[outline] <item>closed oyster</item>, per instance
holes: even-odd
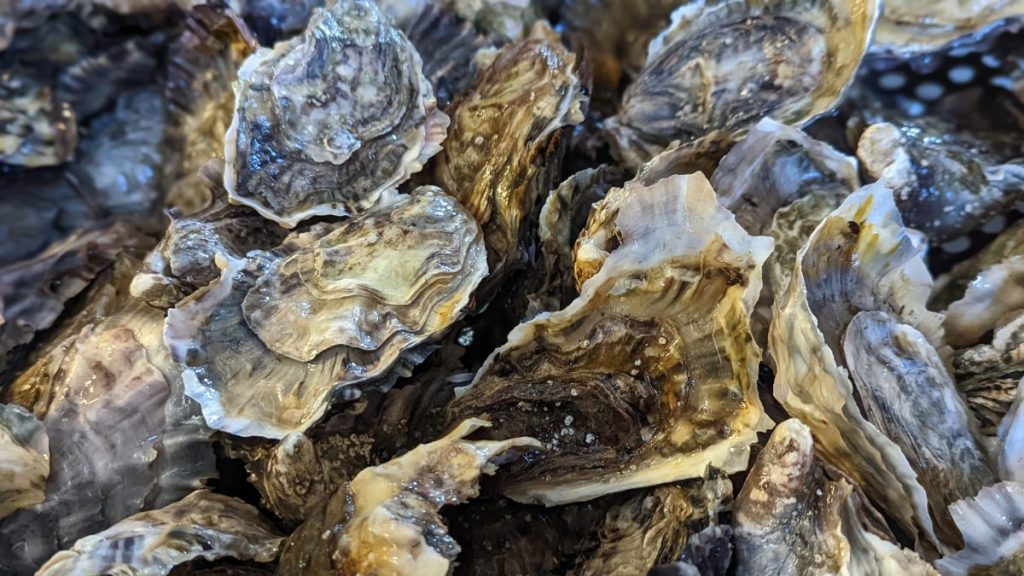
[[[984,35],[987,31],[1000,26],[1005,19],[1018,17],[1024,14],[1024,3],[1020,0],[985,0],[966,5],[952,0],[944,0],[940,2],[927,2],[923,0],[896,0],[885,2],[885,10],[879,20],[872,51],[888,56],[903,58],[928,55],[945,48],[955,48],[962,43],[970,43],[972,39]]]
[[[535,448],[540,444],[529,437],[500,441],[469,441],[465,437],[488,423],[470,418],[441,439],[418,447],[397,459],[364,470],[332,496],[329,501],[290,536],[281,555],[278,576],[334,574],[385,574],[427,576],[448,574],[452,563],[459,551],[459,546],[448,534],[443,520],[438,513],[442,507],[461,503],[478,495],[480,474],[493,474],[497,465],[509,458],[506,452],[517,449]]]
[[[82,574],[114,574],[160,576],[170,574],[174,567],[197,558],[211,560],[227,557],[268,563],[277,556],[283,538],[252,506],[237,499],[201,490],[161,509],[135,514],[96,534],[80,539],[68,550],[57,553],[36,573],[40,576],[56,576]]]
[[[859,187],[856,160],[837,151],[829,145],[811,138],[801,131],[766,118],[756,125],[747,136],[723,157],[711,180],[723,206],[733,212],[738,223],[751,234],[766,234],[775,240],[775,250],[765,263],[764,284],[755,318],[756,333],[760,342],[764,342],[771,315],[770,308],[775,294],[785,293],[796,261],[797,253],[820,222],[840,204],[843,199]]]
[[[35,505],[43,501],[45,481],[50,472],[49,449],[49,440],[45,429],[36,417],[20,406],[0,404],[0,519],[19,509]]]
[[[38,506],[16,512],[0,522],[0,546],[12,551],[0,557],[0,572],[19,574],[30,573],[58,550],[66,548],[80,538],[106,528],[135,513],[174,502],[216,476],[212,443],[197,407],[184,396],[181,378],[161,341],[162,312],[131,300],[105,320],[90,324],[52,350],[5,390],[10,397],[33,410],[43,423],[50,440],[51,471],[46,483],[46,499]]]
[[[950,511],[965,540],[965,547],[961,550],[938,560],[936,566],[943,576],[991,575],[995,576],[1020,574],[1024,569],[1024,532],[1021,528],[1024,523],[1024,484],[1013,482],[1003,482],[983,489],[974,497],[958,502],[952,506]]]
[[[168,313],[165,339],[175,360],[183,366],[187,392],[202,405],[208,424],[236,435],[281,438],[289,432],[305,430],[323,414],[335,389],[388,376],[391,368],[423,360],[422,345],[441,334],[463,313],[475,288],[486,273],[485,253],[478,225],[454,200],[436,188],[422,187],[390,204],[311,235],[297,235],[275,252],[251,252],[246,260],[218,254],[221,277],[189,296]]]
[[[519,262],[523,227],[535,207],[540,193],[550,189],[559,164],[557,152],[559,129],[582,121],[581,105],[584,99],[581,83],[574,70],[576,57],[562,46],[559,37],[545,23],[537,23],[528,38],[500,49],[493,61],[477,78],[469,90],[452,108],[452,127],[442,154],[438,157],[437,176],[439,185],[459,200],[482,226],[487,245],[489,269],[492,277],[487,283],[489,292]]]
[[[1024,388],[1018,384],[1014,401],[1001,423],[998,430],[999,445],[998,460],[999,471],[1001,479],[1024,483],[1024,411],[1021,407],[1024,402]]]
[[[963,297],[950,305],[946,312],[945,329],[950,345],[959,348],[974,344],[1008,318],[1012,318],[1024,311],[1024,254],[1009,258],[983,271],[968,287]]]
[[[240,18],[229,10],[197,5],[187,16],[185,30],[169,49],[169,57],[172,63],[167,81],[169,137],[171,147],[179,152],[180,160],[168,163],[165,179],[168,184],[164,205],[178,210],[182,214],[190,215],[211,204],[210,187],[199,172],[213,157],[223,161],[225,134],[231,123],[235,102],[232,86],[242,62],[256,49],[256,41]]]
[[[998,265],[1002,262],[1017,256],[1024,256],[1024,219],[1007,228],[980,251],[969,259],[959,262],[948,272],[936,278],[934,290],[929,302],[929,307],[936,310],[945,310],[954,302],[963,298],[967,290],[985,271]]]
[[[76,118],[69,104],[56,100],[52,89],[35,81],[29,76],[3,70],[3,82],[0,86],[0,163],[30,167],[53,166],[63,163],[72,158],[78,139]]]
[[[643,576],[655,565],[678,559],[683,552],[688,540],[703,525],[714,523],[724,501],[731,498],[732,488],[727,479],[720,477],[699,480],[687,486],[667,485],[643,491],[612,507],[605,516],[598,530],[596,547],[582,555],[577,567],[571,573],[577,576]]]
[[[141,230],[123,221],[118,221],[106,228],[77,231],[34,257],[0,268],[0,372],[9,369],[10,356],[16,348],[31,341],[37,332],[49,328],[63,311],[65,303],[83,290],[97,274],[112,263],[117,253],[127,246],[146,247],[152,244],[152,239],[144,235]]]
[[[371,0],[338,0],[326,8],[316,10],[302,36],[252,54],[239,70],[234,117],[225,139],[225,188],[233,200],[252,207],[265,217],[289,228],[312,216],[357,214],[380,202],[387,203],[394,195],[393,189],[422,168],[424,163],[439,151],[449,120],[439,111],[415,49]]]
[[[258,280],[243,302],[246,323],[272,351],[297,360],[309,361],[336,345],[381,353],[385,360],[447,329],[461,314],[487,270],[485,248],[478,224],[451,198],[436,188],[421,188],[382,210],[372,210],[341,224],[307,248],[286,257]]]
[[[945,511],[947,504],[972,494],[994,479],[970,428],[966,410],[938,352],[943,349],[939,316],[926,310],[924,302],[932,284],[920,251],[902,225],[890,192],[878,183],[858,190],[820,224],[798,255],[798,262],[787,292],[777,299],[769,339],[776,366],[775,395],[789,413],[809,424],[823,459],[846,473],[876,502],[885,507],[904,530],[922,535],[940,550],[959,545],[960,537]]]
[[[924,576],[937,576],[935,570],[912,551],[901,549],[894,543],[881,517],[845,477],[817,462],[810,429],[798,420],[790,418],[777,426],[751,469],[734,505],[734,530],[736,574],[914,574]]]
[[[934,116],[914,119],[901,119],[894,115],[888,117],[891,121],[872,124],[861,135],[857,145],[857,154],[867,174],[891,188],[907,226],[920,230],[936,241],[952,239],[981,225],[994,215],[1024,198],[1024,157],[1013,131],[997,134],[962,130],[945,119]]]
[[[490,414],[496,422],[487,435],[497,438],[515,437],[527,432],[545,442],[547,452],[510,469],[505,493],[516,500],[554,504],[587,500],[608,493],[702,476],[709,465],[731,472],[744,469],[756,432],[770,426],[756,394],[756,373],[761,354],[750,333],[749,314],[760,288],[760,267],[771,250],[771,239],[747,235],[728,212],[719,206],[707,178],[699,174],[669,177],[649,187],[628,183],[612,220],[621,245],[609,254],[598,272],[584,284],[580,297],[564,310],[539,317],[514,329],[505,345],[494,352],[478,373],[471,387],[449,407],[449,422],[480,414]],[[610,192],[601,205],[615,202]]]
[[[212,189],[210,204],[192,215],[186,215],[176,209],[169,210],[170,222],[160,242],[149,255],[130,286],[132,296],[139,298],[151,305],[163,308],[173,307],[186,296],[219,277],[220,273],[214,261],[217,254],[225,254],[241,260],[250,250],[271,249],[284,239],[286,230],[264,220],[254,211],[247,207],[230,205],[225,192],[220,187],[220,170],[215,166],[206,166],[202,175],[208,188]],[[192,182],[200,186],[201,180]]]
[[[979,424],[979,432],[989,436],[995,435],[997,427],[1013,401],[1020,380],[1024,375],[1024,314],[1018,314],[1003,326],[995,330],[991,343],[985,343],[955,352],[953,363],[958,387]]]
[[[788,125],[799,125],[832,109],[844,93],[868,46],[879,8],[876,0],[818,1],[798,5],[779,1],[756,3],[745,0],[716,0],[683,4],[673,13],[672,24],[651,43],[645,69],[624,93],[620,113],[608,123],[608,133],[621,160],[638,167],[675,140],[690,142],[717,130],[741,134],[766,115]]]

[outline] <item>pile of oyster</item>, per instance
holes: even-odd
[[[690,575],[1024,575],[1024,64],[1024,1],[736,0],[17,0],[0,3],[0,575],[423,576],[468,575],[686,576]]]

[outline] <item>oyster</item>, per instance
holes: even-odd
[[[891,188],[907,226],[920,230],[936,241],[952,239],[979,226],[1003,209],[1024,198],[1024,155],[1011,130],[1001,134],[988,134],[978,131],[965,132],[948,121],[935,116],[906,120],[893,116],[890,121],[871,124],[860,137],[857,146],[857,154],[867,174]]]
[[[480,71],[476,59],[481,50],[491,49],[505,42],[494,35],[481,33],[470,21],[458,15],[452,10],[437,4],[428,4],[403,30],[423,60],[423,74],[430,81],[439,108],[447,109],[455,98],[467,89]]]
[[[1019,256],[1024,256],[1024,219],[1005,229],[990,243],[969,259],[958,262],[948,273],[939,276],[936,280],[934,289],[929,301],[929,307],[936,310],[946,310],[952,303],[962,299],[971,284],[977,284],[979,278],[986,270],[994,267],[1006,260]]]
[[[672,24],[651,43],[645,68],[624,94],[620,111],[608,124],[608,133],[618,157],[631,166],[639,166],[675,140],[690,142],[717,130],[742,134],[764,116],[771,116],[785,124],[798,125],[831,110],[843,95],[867,49],[879,10],[876,0],[818,1],[798,5],[779,1],[757,3],[744,0],[715,0],[682,4],[673,14]]]
[[[500,441],[470,441],[463,438],[488,423],[472,418],[460,424],[444,437],[434,442],[420,446],[399,458],[362,471],[347,485],[339,489],[322,508],[291,535],[285,545],[277,572],[279,576],[339,573],[372,574],[446,575],[459,551],[458,545],[448,534],[438,510],[444,506],[458,504],[477,495],[479,478],[482,473],[492,474],[496,466],[509,457],[506,451],[539,447],[539,443],[529,437]]]
[[[559,38],[547,24],[537,23],[527,38],[499,50],[493,61],[477,78],[469,90],[452,108],[452,124],[443,152],[438,158],[436,175],[440,186],[459,200],[482,226],[487,246],[490,276],[484,291],[489,293],[520,260],[522,229],[535,207],[540,193],[550,189],[559,164],[557,149],[559,129],[582,122],[581,105],[584,99],[581,83],[574,70],[577,58],[562,46]]]
[[[50,472],[49,449],[49,440],[45,429],[36,417],[20,406],[0,404],[0,487],[0,519],[19,509],[35,505],[43,501],[45,481]]]
[[[961,551],[937,560],[936,565],[943,576],[994,575],[1006,575],[1019,574],[1024,568],[1024,532],[1020,529],[1024,522],[1024,484],[1013,482],[1004,482],[985,488],[975,497],[958,502],[951,507],[951,513],[964,536],[966,545]]]
[[[879,183],[858,190],[820,224],[800,252],[788,291],[777,299],[768,341],[776,364],[775,396],[787,410],[810,426],[823,459],[846,473],[876,502],[890,512],[904,530],[922,535],[940,550],[959,545],[960,537],[945,511],[948,504],[972,494],[994,478],[974,438],[964,406],[942,360],[941,316],[926,310],[924,303],[932,282],[917,247],[903,227],[890,192]]]
[[[67,301],[82,291],[97,274],[112,263],[117,253],[127,247],[147,247],[152,241],[137,228],[124,221],[117,221],[107,228],[79,231],[52,245],[36,256],[0,268],[0,371],[10,368],[11,355],[16,348],[30,342],[37,332],[49,328],[57,320]]]
[[[764,283],[755,318],[755,332],[759,342],[764,342],[771,316],[770,309],[775,294],[783,294],[788,286],[798,252],[820,222],[859,186],[856,160],[837,151],[829,145],[811,138],[801,131],[766,118],[756,125],[747,136],[723,157],[711,180],[723,206],[733,212],[738,223],[751,234],[766,234],[775,240],[775,249],[765,264]]]
[[[30,408],[41,420],[50,441],[50,474],[46,482],[46,499],[38,506],[19,511],[0,521],[0,546],[12,551],[0,557],[0,572],[19,574],[31,572],[58,550],[67,547],[80,538],[107,527],[139,511],[166,505],[199,488],[203,482],[216,476],[212,443],[197,407],[183,395],[181,378],[161,342],[161,312],[131,300],[106,319],[87,325],[44,356],[4,391],[8,398]]]
[[[995,331],[991,343],[985,343],[969,348],[957,351],[953,361],[958,387],[979,423],[979,431],[991,437],[1013,401],[1020,380],[1024,375],[1024,314],[1019,314],[1006,324]]]
[[[289,432],[304,430],[324,413],[334,389],[387,376],[389,369],[405,362],[418,363],[424,355],[421,346],[447,329],[470,303],[470,295],[486,273],[485,250],[478,225],[454,200],[436,188],[422,187],[388,205],[306,237],[300,235],[275,252],[252,252],[245,261],[222,253],[216,257],[222,276],[179,303],[168,315],[165,340],[176,362],[183,366],[187,393],[201,403],[209,426],[239,435],[281,438]]]
[[[562,311],[543,315],[512,330],[507,343],[490,356],[467,391],[449,406],[449,422],[480,414],[490,414],[495,422],[487,436],[501,438],[529,433],[544,442],[549,451],[509,471],[505,493],[516,500],[554,504],[587,500],[608,493],[702,476],[709,465],[731,472],[743,469],[757,432],[770,426],[756,394],[756,373],[761,353],[750,335],[749,314],[760,288],[760,267],[771,250],[771,239],[747,235],[728,212],[719,206],[707,178],[697,175],[669,177],[649,187],[627,183],[619,201],[610,193],[595,210],[616,214],[610,222],[621,245],[606,257],[599,271],[584,284],[580,297]]]
[[[790,419],[778,424],[752,468],[736,500],[734,527],[736,570],[738,574],[913,574],[925,576],[937,576],[935,570],[913,552],[894,544],[881,517],[847,479],[817,462],[810,429],[798,420]]]
[[[132,296],[139,298],[151,305],[163,308],[173,307],[186,296],[219,277],[220,273],[214,261],[216,254],[225,254],[238,259],[243,258],[250,250],[271,249],[285,238],[285,230],[264,220],[254,211],[247,207],[229,205],[225,192],[220,187],[220,170],[215,166],[206,166],[202,175],[207,186],[212,189],[209,205],[188,217],[175,209],[169,210],[170,222],[162,239],[149,255],[131,285]]]
[[[302,36],[250,55],[239,71],[234,116],[225,138],[225,187],[233,201],[253,207],[263,216],[289,228],[312,216],[356,214],[395,197],[393,188],[407,179],[439,150],[449,119],[436,106],[431,86],[422,73],[420,58],[413,47],[371,0],[337,0],[326,8],[316,10]]]
[[[268,562],[275,558],[284,539],[253,507],[237,499],[202,490],[193,493],[181,500],[160,509],[136,514],[99,533],[80,539],[68,550],[57,553],[36,573],[40,576],[52,576],[80,574],[168,575],[175,566],[197,558],[210,560],[225,557]]]
[[[878,23],[872,51],[903,59],[919,56],[924,57],[941,49],[956,48],[963,43],[969,44],[973,38],[984,35],[987,31],[1000,26],[1005,19],[1018,17],[1024,14],[1024,3],[1020,0],[985,0],[967,5],[951,0],[944,0],[938,3],[919,0],[899,0],[886,2],[884,11]]]
[[[232,85],[243,62],[256,48],[256,42],[243,22],[232,11],[205,6],[198,6],[188,14],[185,31],[169,49],[172,65],[167,78],[169,139],[171,147],[179,153],[180,159],[169,163],[165,175],[167,186],[165,204],[188,216],[211,204],[210,186],[199,172],[213,158],[224,160],[224,136],[231,122],[235,103]]]
[[[949,345],[959,348],[977,343],[982,337],[1008,318],[1012,318],[1024,311],[1024,254],[1009,258],[983,271],[968,287],[963,298],[951,304],[946,311],[945,328]]]
[[[677,559],[681,556],[688,540],[699,527],[715,520],[724,500],[732,497],[732,488],[727,479],[718,477],[698,480],[696,486],[665,485],[643,491],[610,508],[598,530],[596,548],[583,554],[573,574],[580,576],[592,576],[645,574],[652,566]]]
[[[56,100],[52,88],[35,82],[33,78],[8,71],[2,71],[3,82],[0,86],[0,163],[30,167],[51,166],[63,163],[72,157],[78,140],[77,125],[73,110],[67,103]]]
[[[527,318],[531,318],[541,312],[558,310],[568,305],[577,295],[573,273],[573,248],[576,239],[585,224],[591,206],[602,199],[611,187],[622,184],[622,174],[620,170],[604,165],[595,169],[587,169],[572,176],[550,191],[541,211],[538,230],[544,270],[542,281],[534,293],[528,295],[529,303]]]

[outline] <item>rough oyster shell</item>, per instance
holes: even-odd
[[[12,350],[31,341],[37,332],[49,328],[63,311],[65,302],[81,292],[98,273],[111,264],[119,251],[130,246],[145,247],[151,245],[152,239],[142,234],[140,230],[124,221],[118,221],[106,228],[76,231],[32,258],[11,264],[0,269],[0,370],[7,370]]]
[[[888,0],[878,23],[872,51],[904,59],[950,48],[955,48],[961,43],[971,44],[973,38],[983,36],[993,29],[1000,27],[1005,19],[1014,19],[1024,15],[1024,3],[1020,0],[986,0],[965,4],[951,0],[932,2],[921,0]]]
[[[310,246],[289,255],[261,276],[242,303],[246,323],[273,352],[307,362],[330,348],[337,346],[380,352],[386,358],[442,332],[461,315],[477,285],[487,273],[486,252],[480,227],[456,201],[436,188],[423,187],[383,209],[373,210],[342,223]]]
[[[344,223],[295,235],[275,252],[251,252],[245,261],[221,253],[216,257],[222,275],[169,310],[164,338],[176,362],[183,366],[187,394],[198,401],[210,426],[236,435],[281,438],[289,432],[305,430],[324,413],[335,390],[352,384],[399,376],[406,366],[423,360],[425,343],[445,330],[463,312],[477,283],[487,272],[479,228],[455,201],[436,188],[422,187],[387,206],[378,207]],[[315,323],[326,318],[353,329],[356,336]],[[402,258],[403,272],[364,264],[390,265]],[[313,315],[302,310],[307,306],[319,311]]]
[[[508,450],[539,447],[539,443],[529,437],[500,441],[470,441],[463,438],[488,423],[481,420],[471,419],[462,423],[440,440],[417,447],[401,457],[378,466],[364,469],[347,485],[339,489],[328,502],[290,536],[281,555],[278,574],[284,576],[318,573],[387,574],[417,576],[443,576],[449,573],[451,563],[459,551],[458,545],[448,534],[443,520],[437,512],[441,507],[462,503],[478,495],[480,474],[493,474]]]
[[[135,513],[174,502],[216,476],[212,443],[197,406],[184,396],[181,379],[161,341],[162,312],[131,300],[106,320],[89,324],[44,356],[4,392],[39,415],[50,439],[51,472],[46,482],[46,499],[39,506],[18,511],[0,522],[0,542],[20,544],[0,558],[0,570],[15,574],[30,573],[59,549],[68,547],[77,539],[103,529]]]
[[[856,160],[837,151],[829,145],[811,138],[801,131],[767,118],[756,125],[747,136],[723,157],[711,180],[723,206],[733,212],[738,223],[751,234],[766,234],[775,241],[775,249],[765,264],[764,282],[755,317],[755,332],[759,342],[765,342],[774,296],[785,292],[796,261],[797,253],[820,222],[859,186]]]
[[[952,506],[950,511],[965,540],[965,548],[938,560],[935,565],[944,576],[993,575],[1006,575],[1019,574],[1024,568],[1024,531],[1020,530],[1024,522],[1024,484],[1013,482],[1003,482],[980,490],[977,496],[958,502]]]
[[[992,135],[958,129],[953,123],[938,117],[899,120],[898,116],[890,116],[891,122],[876,122],[863,131],[857,145],[857,155],[870,178],[884,182],[893,192],[906,224],[939,241],[950,239],[978,227],[995,214],[1024,198],[1024,155],[1010,134]]]
[[[562,46],[559,38],[549,26],[539,21],[527,38],[499,50],[491,64],[479,75],[469,91],[453,106],[451,129],[442,154],[438,158],[436,175],[440,186],[459,200],[482,226],[488,250],[489,286],[498,283],[518,261],[523,223],[534,209],[539,194],[550,189],[559,163],[554,159],[559,129],[583,121],[580,105],[584,99],[580,81],[574,71],[576,57]]]
[[[879,7],[877,0],[827,1],[793,4],[777,0],[763,3],[746,0],[715,0],[685,3],[673,13],[673,23],[651,43],[646,67],[624,94],[620,113],[608,123],[608,132],[618,156],[630,165],[639,166],[675,140],[689,142],[717,130],[741,134],[766,115],[788,125],[799,125],[831,110],[846,90],[870,42]]]
[[[438,109],[415,49],[371,0],[338,0],[325,9],[317,9],[302,36],[250,55],[239,71],[234,118],[225,137],[225,188],[233,200],[252,207],[265,217],[289,228],[312,216],[355,214],[394,196],[393,188],[423,168],[424,162],[439,151],[449,119]]]
[[[449,406],[449,422],[485,412],[496,418],[491,437],[514,437],[527,430],[547,444],[549,451],[513,471],[505,494],[517,500],[551,504],[588,500],[607,493],[702,476],[708,464],[730,472],[744,469],[756,432],[770,426],[756,393],[756,376],[760,353],[750,334],[749,315],[760,288],[760,266],[771,251],[771,239],[748,236],[718,203],[707,179],[697,175],[669,177],[650,187],[628,183],[623,193],[631,201],[618,204],[614,224],[621,246],[609,255],[595,276],[584,284],[580,297],[564,310],[539,317],[512,330],[507,343],[491,355],[468,390]],[[610,193],[601,205],[615,202]]]
[[[50,472],[49,449],[49,441],[45,428],[33,414],[18,405],[0,404],[0,520],[16,510],[38,504],[44,500],[44,491],[45,481]]]
[[[189,180],[196,185],[205,185],[212,190],[210,204],[192,215],[185,215],[179,210],[169,210],[170,222],[159,244],[150,252],[130,287],[131,294],[153,306],[164,308],[173,307],[186,296],[217,278],[221,274],[213,260],[218,253],[241,259],[251,250],[270,249],[279,244],[285,237],[285,230],[264,220],[254,211],[247,207],[230,205],[220,183],[221,170],[216,166],[207,165],[200,180]]]
[[[535,291],[527,296],[529,303],[526,320],[542,312],[558,310],[568,305],[578,294],[574,284],[573,265],[573,250],[576,239],[586,222],[591,206],[603,198],[611,187],[622,184],[622,172],[616,168],[604,165],[594,169],[587,169],[572,176],[550,191],[541,211],[538,229],[544,271],[542,281]]]
[[[810,429],[798,420],[790,419],[778,424],[751,469],[734,505],[734,532],[736,568],[738,574],[915,574],[923,576],[937,576],[935,570],[913,552],[893,544],[882,519],[845,478],[817,463]]]
[[[979,423],[979,431],[987,436],[995,435],[997,427],[1013,401],[1020,380],[1024,375],[1024,314],[1019,314],[1004,326],[995,330],[991,344],[980,344],[974,347],[957,351],[953,361],[958,387]]]
[[[211,203],[210,186],[199,173],[211,158],[223,159],[225,134],[231,123],[235,102],[232,84],[236,80],[238,67],[256,50],[256,42],[243,21],[230,10],[208,6],[198,6],[187,15],[185,30],[169,49],[170,67],[167,80],[169,133],[170,146],[180,152],[180,159],[169,163],[164,180],[168,183],[164,204],[186,215],[194,214]]]
[[[993,478],[971,432],[965,408],[938,352],[943,350],[939,315],[926,311],[924,303],[932,282],[917,247],[903,228],[890,192],[878,183],[858,190],[820,224],[801,251],[788,291],[777,299],[768,340],[776,363],[775,396],[787,410],[810,426],[822,457],[856,481],[872,499],[891,513],[904,530],[922,534],[941,550],[959,544],[959,536],[945,512],[945,505],[974,492]]]
[[[732,487],[726,478],[713,477],[699,480],[694,486],[666,485],[643,491],[612,507],[607,513],[597,531],[596,548],[583,554],[572,574],[579,576],[631,575],[645,573],[648,567],[678,559],[685,549],[687,542],[701,526],[714,522],[724,502],[731,498]]]
[[[267,563],[275,558],[284,539],[253,507],[237,499],[202,490],[193,493],[179,501],[157,510],[138,513],[123,520],[103,531],[79,540],[68,550],[57,553],[36,573],[40,576],[54,576],[80,574],[113,574],[159,576],[170,574],[174,567],[197,558],[209,560],[226,557]]]

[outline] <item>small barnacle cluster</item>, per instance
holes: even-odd
[[[919,575],[1024,574],[1024,407],[1024,175],[1024,1],[819,0],[50,0],[8,3],[0,11],[0,575],[410,576]]]

